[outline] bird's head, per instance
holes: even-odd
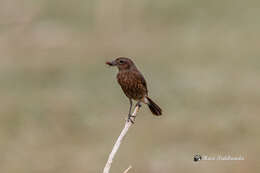
[[[135,66],[132,60],[128,58],[122,57],[120,57],[116,59],[115,60],[106,62],[107,65],[112,66],[117,66],[119,70],[127,70],[135,67]]]

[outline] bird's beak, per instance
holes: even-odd
[[[116,66],[117,65],[115,61],[107,61],[106,64],[110,66]]]

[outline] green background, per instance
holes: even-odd
[[[122,172],[130,165],[134,166],[130,172],[166,173],[179,172],[193,172],[230,173],[259,172],[260,140],[259,136],[260,106],[260,19],[260,1],[224,0],[215,1],[197,0],[167,0],[163,1],[147,0],[115,1],[101,0],[2,0],[0,4],[0,152],[0,173],[91,173],[101,172],[114,143],[123,127],[129,104],[115,78],[117,70],[106,66],[104,62],[120,56],[132,57],[147,81],[150,95],[163,109],[163,117],[153,117],[147,107],[143,106],[139,113],[134,127],[130,130],[113,163],[111,172]],[[197,153],[214,157],[218,155],[243,156],[245,161],[207,161],[193,162],[193,156]]]

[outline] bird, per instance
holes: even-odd
[[[122,89],[124,93],[128,98],[130,103],[130,106],[128,114],[128,121],[130,121],[134,123],[132,119],[131,118],[131,117],[135,118],[131,115],[131,113],[132,106],[133,102],[132,100],[138,101],[137,102],[136,106],[141,106],[141,103],[147,104],[149,108],[153,115],[158,116],[162,115],[162,110],[152,99],[148,97],[148,90],[145,78],[142,74],[138,69],[135,64],[130,58],[123,57],[119,57],[112,61],[107,61],[106,64],[110,66],[114,66],[118,68],[117,79],[118,82]]]

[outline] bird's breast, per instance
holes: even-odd
[[[127,72],[120,72],[117,74],[117,78],[118,82],[123,90],[127,97],[137,100],[141,99],[147,94],[147,90],[145,86],[144,86],[142,82],[134,73],[130,71],[125,71]]]
[[[132,72],[120,72],[117,74],[117,78],[118,82],[121,86],[128,87],[134,87],[135,80],[132,74],[130,73]]]

